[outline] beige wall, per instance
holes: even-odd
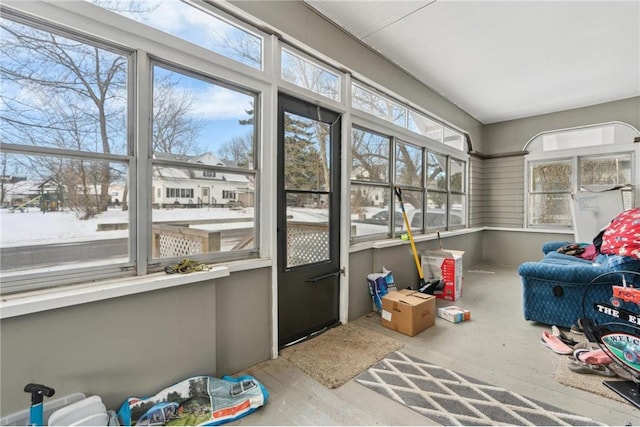
[[[483,127],[483,134],[484,150],[478,150],[486,154],[497,154],[518,151],[522,151],[529,140],[539,133],[544,131],[567,128],[614,121],[618,121],[626,123],[640,130],[640,97],[635,97],[622,100],[569,110],[526,118],[487,125]]]

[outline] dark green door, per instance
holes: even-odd
[[[278,180],[277,189],[278,217],[277,221],[278,257],[278,342],[280,348],[321,331],[339,322],[340,242],[339,206],[340,202],[340,115],[312,104],[281,94],[279,98],[278,131]]]

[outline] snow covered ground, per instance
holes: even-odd
[[[22,246],[47,243],[67,243],[92,240],[123,238],[128,237],[128,230],[98,231],[98,224],[106,224],[127,223],[130,212],[117,209],[111,209],[89,220],[80,220],[77,213],[72,211],[50,212],[43,213],[37,208],[31,208],[24,212],[17,211],[12,213],[7,209],[0,209],[0,247]],[[194,220],[213,220],[211,224],[197,224],[192,227],[210,231],[254,227],[254,208],[248,208],[237,210],[225,208],[201,208],[199,209],[154,209],[152,213],[154,222]],[[288,212],[294,221],[323,222],[327,220],[327,209],[297,208],[289,208]],[[219,221],[226,218],[237,220],[245,217],[247,221],[229,222]]]
[[[58,243],[105,239],[124,238],[128,237],[128,230],[98,231],[98,224],[128,223],[129,212],[118,209],[111,209],[94,218],[87,220],[79,220],[76,212],[71,211],[51,212],[42,213],[38,208],[29,208],[29,211],[12,213],[5,209],[0,209],[0,247],[20,246],[38,243]],[[233,210],[222,208],[204,208],[200,209],[153,209],[153,221],[218,219],[227,218],[247,218],[247,222],[225,224],[225,228],[253,226],[253,209]]]

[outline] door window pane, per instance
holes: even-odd
[[[285,144],[284,148],[285,164],[285,190],[330,191],[330,172],[329,168],[330,150],[330,124],[289,113],[285,113]]]

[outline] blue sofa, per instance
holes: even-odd
[[[611,322],[613,318],[597,313],[593,307],[593,302],[608,302],[612,295],[611,285],[621,285],[623,274],[628,283],[640,288],[640,274],[621,273],[630,271],[640,273],[640,260],[628,257],[598,254],[594,262],[557,252],[557,249],[570,243],[568,242],[552,241],[545,244],[542,249],[543,257],[540,261],[523,263],[518,268],[518,273],[521,277],[523,289],[523,310],[525,319],[549,325],[567,328],[576,323],[578,318],[587,317],[601,323]],[[638,307],[627,307],[637,313]]]

